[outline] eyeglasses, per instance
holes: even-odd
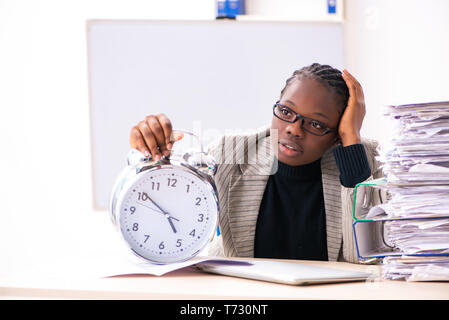
[[[322,136],[334,130],[327,126],[323,123],[317,120],[302,116],[294,111],[290,108],[277,102],[273,107],[273,112],[274,116],[275,116],[281,120],[291,123],[295,122],[299,119],[301,119],[301,123],[300,125],[302,129],[312,134],[318,136]]]

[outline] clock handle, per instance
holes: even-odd
[[[127,159],[128,165],[134,165],[142,161],[147,161],[151,160],[151,156],[147,157],[142,154],[139,150],[135,149],[131,149],[127,155]],[[189,135],[195,138],[198,143],[200,146],[201,153],[205,153],[203,151],[203,146],[198,136],[189,131],[182,129],[178,129],[174,130],[171,131],[174,131],[181,132],[181,133]],[[165,156],[162,157],[165,158]]]
[[[190,135],[190,136],[194,137],[200,146],[200,152],[195,152],[194,154],[186,153],[182,156],[183,160],[190,164],[192,167],[196,168],[200,171],[212,177],[214,176],[216,172],[218,167],[216,162],[214,158],[210,155],[204,152],[203,146],[199,137],[191,132],[183,129],[174,130],[174,129],[171,131],[175,131]]]
[[[204,150],[203,152],[203,146],[198,136],[191,132],[183,129],[174,129],[171,131],[175,132],[173,131],[179,132],[190,135],[191,136],[195,138],[198,143],[200,147],[200,149],[203,154]]]
[[[176,131],[185,134],[189,135],[196,139],[196,140],[200,146],[200,151],[192,153],[188,152],[175,156],[181,161],[185,161],[193,167],[208,175],[213,177],[216,172],[218,167],[216,162],[214,158],[210,155],[204,152],[203,146],[198,136],[189,131],[182,129],[171,130]],[[129,153],[127,159],[129,167],[130,166],[136,165],[143,161],[144,162],[151,161],[151,156],[146,157],[139,151],[135,149],[131,149]],[[161,160],[168,159],[164,155]],[[171,157],[173,156],[173,152],[174,148],[171,151]]]

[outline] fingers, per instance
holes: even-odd
[[[149,150],[141,133],[138,127],[139,126],[135,126],[131,129],[130,140],[130,144],[131,148],[133,148],[139,151],[147,157],[150,156]]]
[[[131,129],[130,142],[131,147],[137,149],[146,156],[150,156],[156,160],[160,160],[163,155],[169,156],[172,145],[171,141],[176,141],[180,139],[179,136],[176,136],[177,139],[170,140],[173,135],[171,121],[163,114],[158,115],[151,115],[146,117],[145,120],[141,121]]]
[[[170,137],[170,143],[168,144],[168,148],[171,149],[173,145],[173,143],[177,141],[182,139],[184,136],[185,135],[181,132],[177,131],[173,131]]]
[[[153,150],[151,150],[152,154],[155,158],[157,160],[162,157],[162,155],[169,156],[169,150],[167,150],[167,146],[166,142],[165,133],[168,129],[163,129],[158,116],[146,116],[146,123],[150,129],[151,134],[156,143],[156,148],[153,154]],[[169,130],[171,131],[171,124]]]
[[[167,147],[170,143],[170,137],[172,132],[172,128],[171,121],[169,120],[165,114],[160,114],[158,118],[162,128],[164,136],[164,142]],[[167,148],[170,150],[171,148],[172,147]]]
[[[142,136],[143,136],[146,145],[153,159],[158,160],[162,157],[162,155],[160,151],[160,147],[154,133],[153,133],[152,129],[155,125],[151,123],[151,120],[147,119],[140,122],[139,121],[138,127]]]
[[[354,96],[352,97],[357,98],[359,97],[364,98],[363,90],[362,87],[356,78],[345,69],[342,72],[342,76],[345,81],[347,85],[349,90],[350,96]]]

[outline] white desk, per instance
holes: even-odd
[[[276,299],[449,299],[449,283],[440,282],[434,283],[409,283],[401,281],[392,281],[379,278],[369,282],[359,282],[302,286],[293,286],[203,273],[191,267],[187,267],[167,274],[161,277],[149,275],[130,275],[92,280],[88,279],[71,279],[70,275],[63,279],[29,279],[25,281],[4,279],[0,280],[0,299],[7,299],[162,299],[166,300],[173,299]],[[337,262],[297,261],[297,263],[304,263],[313,265],[355,270],[376,273],[380,271],[380,266],[368,266]]]

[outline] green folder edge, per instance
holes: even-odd
[[[356,211],[356,200],[357,190],[359,186],[364,185],[373,186],[380,185],[384,185],[387,183],[385,177],[381,178],[380,178],[367,181],[360,183],[355,186],[354,194],[353,207],[353,220],[356,221],[363,221],[367,222],[374,221],[373,219],[360,219],[356,218],[355,209]]]

